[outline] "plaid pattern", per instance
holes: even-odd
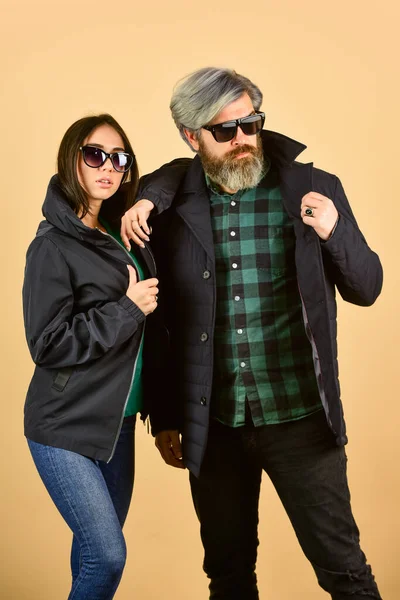
[[[228,426],[237,427],[245,424],[245,401],[247,397],[254,426],[273,424],[302,418],[322,408],[319,396],[313,364],[311,346],[306,336],[295,268],[295,238],[293,226],[283,207],[277,173],[271,169],[258,187],[237,192],[234,196],[218,192],[209,180],[211,215],[215,247],[217,292],[216,326],[214,339],[215,361],[212,409],[214,417]]]

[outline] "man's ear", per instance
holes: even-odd
[[[192,131],[185,128],[184,129],[184,133],[191,147],[197,152],[199,148],[199,145],[197,137],[195,132]]]

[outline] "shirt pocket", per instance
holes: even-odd
[[[256,258],[256,265],[257,269],[270,272],[277,275],[290,274],[295,272],[295,238],[292,224],[288,223],[283,225],[265,226],[257,228],[255,240]]]

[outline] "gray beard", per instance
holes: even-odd
[[[268,166],[264,159],[262,148],[261,139],[257,139],[257,147],[246,145],[239,146],[233,150],[223,158],[217,158],[208,152],[200,137],[199,144],[199,149],[198,153],[201,160],[204,171],[213,182],[221,187],[234,191],[256,187],[268,171]],[[249,152],[250,155],[241,159],[235,159],[235,156],[243,152]]]

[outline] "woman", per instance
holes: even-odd
[[[62,140],[58,155],[58,174],[51,179],[43,207],[45,218],[28,250],[23,294],[26,337],[36,368],[28,391],[25,408],[25,432],[36,467],[56,506],[73,532],[71,559],[72,583],[69,600],[113,599],[125,565],[126,549],[122,529],[128,510],[132,492],[134,472],[134,430],[136,414],[143,409],[141,372],[144,320],[156,308],[158,291],[154,260],[146,243],[127,252],[118,235],[121,215],[132,205],[138,181],[138,172],[134,153],[126,135],[118,123],[108,114],[80,119],[70,127]],[[126,193],[115,194],[126,181]]]

